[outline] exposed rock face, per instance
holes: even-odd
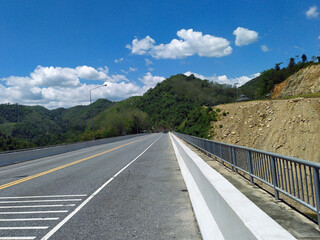
[[[212,122],[215,135],[211,138],[217,141],[240,145],[300,158],[311,161],[320,162],[320,98],[311,98],[309,99],[298,98],[286,100],[277,100],[255,101],[221,105],[217,106],[223,112],[230,112],[226,116],[220,115],[220,120],[216,122]]]
[[[302,69],[287,79],[285,85],[282,90],[280,94],[280,98],[290,96],[297,95],[310,94],[320,92],[320,66],[319,64],[317,65],[309,66],[309,67]],[[277,87],[276,85],[274,89],[278,88]]]

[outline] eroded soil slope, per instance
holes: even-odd
[[[220,105],[215,108],[221,108],[221,113],[220,120],[212,123],[214,130],[213,140],[250,147],[295,157],[316,162],[320,162],[320,98],[305,99],[301,98],[296,99],[282,100],[252,101],[248,102]]]

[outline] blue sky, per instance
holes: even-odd
[[[108,86],[92,91],[94,99],[103,97],[112,100],[119,100],[135,95],[140,95],[166,78],[179,73],[189,74],[194,73],[198,77],[222,83],[243,83],[279,62],[286,66],[290,57],[305,54],[309,58],[320,55],[320,1],[277,0],[207,1],[166,1],[127,1],[101,0],[97,1],[49,0],[43,1],[27,0],[1,0],[0,5],[0,103],[17,103],[31,105],[42,105],[49,108],[66,107],[89,103],[89,89],[107,82]]]

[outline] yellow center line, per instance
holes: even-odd
[[[0,186],[0,190],[20,183],[25,182],[32,179],[51,173],[62,169],[82,162],[99,156],[110,152],[126,146],[143,140],[150,137],[150,136],[137,140],[133,141],[128,143],[114,148],[97,154],[78,160],[75,161],[67,164],[62,165],[52,169],[29,176],[18,180],[1,185]]]

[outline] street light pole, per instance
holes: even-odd
[[[234,84],[235,88],[236,86],[236,90],[237,100],[238,98],[238,84],[240,83],[237,82],[235,83]]]
[[[92,126],[93,140],[95,139],[94,130],[93,120],[92,105],[91,107],[92,100],[91,95],[91,91],[96,89],[99,88],[107,86],[107,83],[104,83],[103,85],[93,88],[89,90],[90,96],[90,110],[91,120]]]

